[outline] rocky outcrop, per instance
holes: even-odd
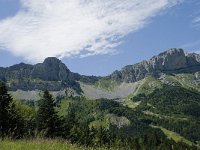
[[[147,61],[143,61],[134,65],[130,65],[125,67],[120,71],[116,71],[112,74],[109,77],[114,80],[124,82],[134,82],[142,79],[149,75],[159,76],[159,74],[164,73],[194,73],[198,71],[200,71],[200,55],[198,54],[193,53],[189,54],[185,52],[181,49],[171,49],[162,53],[157,56],[152,57],[151,59]]]
[[[0,80],[6,81],[10,91],[11,90],[14,91],[19,89],[22,90],[37,90],[35,89],[42,90],[47,89],[52,91],[56,91],[63,90],[66,88],[71,87],[76,90],[80,92],[81,91],[79,83],[76,80],[80,79],[81,77],[79,74],[73,73],[67,68],[65,64],[64,64],[58,59],[54,57],[50,57],[46,59],[45,59],[43,63],[40,63],[35,65],[31,65],[22,63],[5,68],[0,68]]]
[[[73,78],[73,73],[71,73],[69,69],[58,59],[53,57],[51,57],[46,59],[45,59],[43,63],[32,65],[22,63],[6,68],[0,69],[0,78],[2,75],[2,79],[4,76],[7,80],[24,79],[39,79],[47,81],[61,81],[72,80]]]
[[[88,83],[93,84],[102,77],[88,76],[83,76],[76,73],[71,72],[64,63],[63,63],[58,59],[54,57],[50,57],[45,59],[43,63],[35,64],[37,65],[32,65],[21,63],[10,67],[4,68],[0,67],[0,80],[6,81],[10,90],[15,90],[19,89],[24,90],[34,90],[36,89],[41,90],[45,89],[58,91],[63,90],[67,88],[72,88],[80,92],[81,90],[80,86],[78,81],[88,84]],[[185,73],[194,73],[200,71],[200,55],[193,53],[187,53],[180,49],[171,49],[162,53],[157,56],[152,57],[149,61],[143,61],[134,65],[130,65],[125,67],[120,71],[116,71],[109,76],[108,75],[108,79],[114,80],[119,82],[123,82],[132,83],[144,79],[148,75],[153,75],[154,77],[158,77],[162,74]]]
[[[46,58],[43,63],[39,64],[36,64],[33,68],[32,72],[31,73],[31,78],[38,78],[47,81],[62,81],[73,80],[73,72],[72,74],[68,68],[67,68],[65,64],[64,64],[58,59],[54,57],[48,57],[50,58]]]

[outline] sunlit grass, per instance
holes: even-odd
[[[0,140],[0,150],[92,150],[96,148],[88,148],[69,143],[69,142],[62,140],[44,139],[25,140],[11,140],[5,139],[7,140]],[[96,149],[103,150],[104,150],[104,148],[98,148]]]
[[[161,129],[166,136],[170,139],[172,139],[176,142],[183,142],[189,145],[193,145],[195,144],[190,141],[186,139],[177,133],[174,132],[166,129],[162,127],[158,126],[155,126],[151,125],[152,127]]]

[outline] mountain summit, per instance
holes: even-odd
[[[167,51],[165,51],[165,52],[158,55],[159,56],[154,56],[154,57],[150,59],[149,63],[153,66],[155,70],[174,70],[182,68],[191,67],[189,66],[199,65],[200,63],[200,55],[196,54],[189,54],[182,49],[171,49]]]
[[[67,68],[65,64],[60,61],[60,60],[55,57],[49,57],[45,59],[43,63],[35,65],[31,75],[34,78],[39,78],[43,80],[50,81],[60,81],[73,80],[73,76],[69,69]]]
[[[35,65],[31,65],[22,63],[9,67],[5,68],[0,68],[0,80],[6,81],[11,91],[12,90],[16,90],[20,89],[25,90],[37,90],[35,89],[41,90],[46,89],[50,90],[55,91],[63,90],[69,87],[78,88],[80,91],[80,86],[79,81],[88,84],[88,83],[92,84],[96,84],[101,77],[89,76],[83,76],[76,73],[71,72],[63,62],[55,57],[50,57],[45,59],[43,63],[40,63]],[[149,60],[145,61],[132,65],[125,66],[122,70],[116,71],[110,75],[105,78],[113,81],[131,83],[144,79],[146,76],[151,75],[155,77],[158,77],[163,74],[193,73],[200,71],[200,55],[198,54],[185,52],[183,49],[175,49],[175,48],[166,51],[158,55],[153,57]]]
[[[134,65],[130,65],[125,67],[120,71],[116,71],[112,74],[109,77],[114,80],[118,81],[129,82],[134,82],[142,79],[147,75],[153,75],[157,76],[162,73],[192,73],[200,70],[200,55],[198,54],[185,52],[183,49],[175,49],[175,48],[166,51],[158,55],[153,57],[149,60],[147,61],[143,61]]]
[[[37,65],[32,65],[21,63],[10,67],[4,68],[0,68],[0,80],[6,81],[10,90],[19,90],[17,89],[24,90],[42,90],[46,89],[54,91],[63,90],[68,87],[74,86],[79,88],[79,84],[75,81],[75,78],[80,78],[78,74],[73,73],[69,70],[65,64],[55,57],[50,57],[45,59],[43,63],[35,64]]]

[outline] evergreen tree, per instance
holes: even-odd
[[[10,111],[12,102],[12,98],[11,97],[8,93],[6,87],[4,83],[0,82],[0,136],[4,136],[7,135],[10,129],[10,124],[11,120]]]
[[[7,88],[6,87],[5,83],[1,82],[0,83],[0,136],[2,137],[6,136],[15,137],[21,137],[22,133],[21,134],[21,129],[23,125],[23,124],[20,120],[19,116],[18,116],[16,108],[12,98],[8,92]]]
[[[44,91],[43,97],[39,102],[39,106],[37,114],[37,129],[40,135],[47,137],[55,137],[59,132],[59,119],[54,107],[55,107],[55,105],[51,94],[46,90],[47,91]]]

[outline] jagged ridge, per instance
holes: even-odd
[[[110,79],[122,82],[135,82],[140,80],[144,78],[148,75],[159,76],[163,73],[192,73],[196,72],[200,70],[200,56],[199,54],[191,53],[192,54],[187,53],[182,49],[171,49],[162,53],[157,56],[152,57],[151,59],[147,61],[143,61],[134,65],[130,65],[125,67],[120,71],[116,71],[109,76]]]
[[[37,65],[32,65],[21,63],[10,67],[4,68],[0,68],[0,79],[7,82],[10,90],[19,90],[17,89],[26,90],[36,90],[36,89],[40,90],[47,89],[51,91],[58,91],[66,89],[67,87],[71,87],[77,90],[81,91],[80,85],[77,81],[83,82],[87,84],[89,83],[92,84],[99,80],[102,77],[88,76],[83,76],[76,73],[71,72],[64,63],[63,63],[58,59],[54,57],[50,57],[45,59],[43,63],[35,64]],[[116,71],[107,77],[108,80],[113,80],[119,82],[123,82],[132,83],[140,80],[145,78],[146,76],[151,75],[155,77],[159,77],[163,74],[193,73],[200,71],[200,55],[193,53],[190,54],[185,52],[181,49],[171,49],[158,55],[153,57],[147,61],[143,61],[134,65],[130,65],[125,67],[120,71]]]
[[[50,57],[45,59],[43,63],[40,63],[35,65],[31,65],[22,63],[9,67],[5,68],[0,68],[0,80],[6,81],[8,84],[9,90],[19,90],[17,89],[26,90],[37,90],[35,89],[42,90],[47,89],[51,91],[57,91],[65,89],[68,87],[71,87],[77,91],[81,91],[79,83],[77,81],[81,80],[90,82],[92,80],[97,80],[97,78],[96,77],[92,77],[82,76],[76,73],[72,73],[67,67],[67,66],[58,59],[55,57]]]

